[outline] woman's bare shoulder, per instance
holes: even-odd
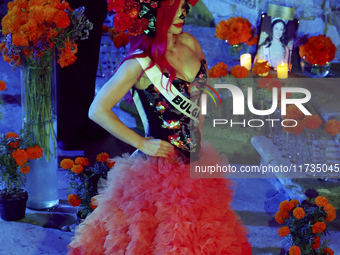
[[[202,48],[200,44],[196,38],[192,35],[189,33],[184,32],[180,34],[179,38],[183,44],[184,44],[190,48],[192,50],[198,54],[204,53],[202,52]]]

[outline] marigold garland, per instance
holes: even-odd
[[[230,70],[231,75],[236,78],[245,78],[249,76],[249,70],[243,66],[238,65],[233,67]]]
[[[331,119],[326,123],[325,123],[324,127],[326,128],[324,129],[326,133],[331,134],[329,135],[333,136],[337,135],[340,131],[340,121],[339,121],[335,119]]]
[[[0,91],[4,91],[6,88],[6,83],[5,82],[0,80]],[[1,51],[0,50],[0,52],[1,52]]]
[[[63,169],[68,170],[66,169],[71,169],[73,167],[74,163],[74,161],[70,159],[66,159],[68,158],[64,159],[63,159],[60,164]]]
[[[80,198],[75,194],[71,194],[69,195],[68,196],[68,201],[71,206],[75,207],[79,206],[82,202]]]
[[[312,227],[312,231],[314,234],[321,233],[326,229],[326,224],[323,222],[316,222]]]

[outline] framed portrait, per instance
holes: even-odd
[[[298,27],[298,19],[289,20],[277,17],[266,15],[268,14],[262,14],[261,19],[261,24],[257,48],[257,53],[255,61],[262,60],[268,61],[269,65],[274,67],[275,71],[277,66],[283,63],[287,63],[290,71],[292,66],[292,53],[294,41]]]

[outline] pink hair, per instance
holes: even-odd
[[[176,76],[176,71],[170,64],[165,57],[167,48],[167,43],[168,39],[167,34],[170,27],[176,14],[178,8],[180,4],[181,0],[167,0],[165,1],[160,1],[160,6],[157,11],[156,26],[156,34],[155,38],[151,38],[144,34],[137,36],[130,36],[130,49],[127,56],[124,59],[121,64],[126,60],[134,58],[142,58],[148,56],[151,60],[150,66],[146,69],[152,68],[156,63],[162,71],[166,69],[170,73],[169,80],[167,86],[172,83]],[[140,54],[133,54],[137,49],[141,50],[144,52]],[[140,77],[143,75],[144,71],[143,70]]]

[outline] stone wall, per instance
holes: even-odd
[[[200,11],[193,9],[193,12],[198,13],[205,13],[200,17],[211,17],[207,13],[207,9],[211,14],[216,24],[223,19],[227,19],[232,16],[240,16],[248,19],[253,24],[259,27],[260,21],[260,14],[267,11],[269,4],[280,5],[295,8],[294,17],[300,20],[299,25],[298,36],[308,35],[309,36],[324,34],[330,37],[335,45],[340,48],[340,0],[316,0],[312,1],[308,0],[302,0],[298,1],[294,0],[215,0],[201,0],[202,4],[196,6]],[[338,50],[334,62],[340,62],[340,50]],[[211,20],[206,22],[211,24]]]

